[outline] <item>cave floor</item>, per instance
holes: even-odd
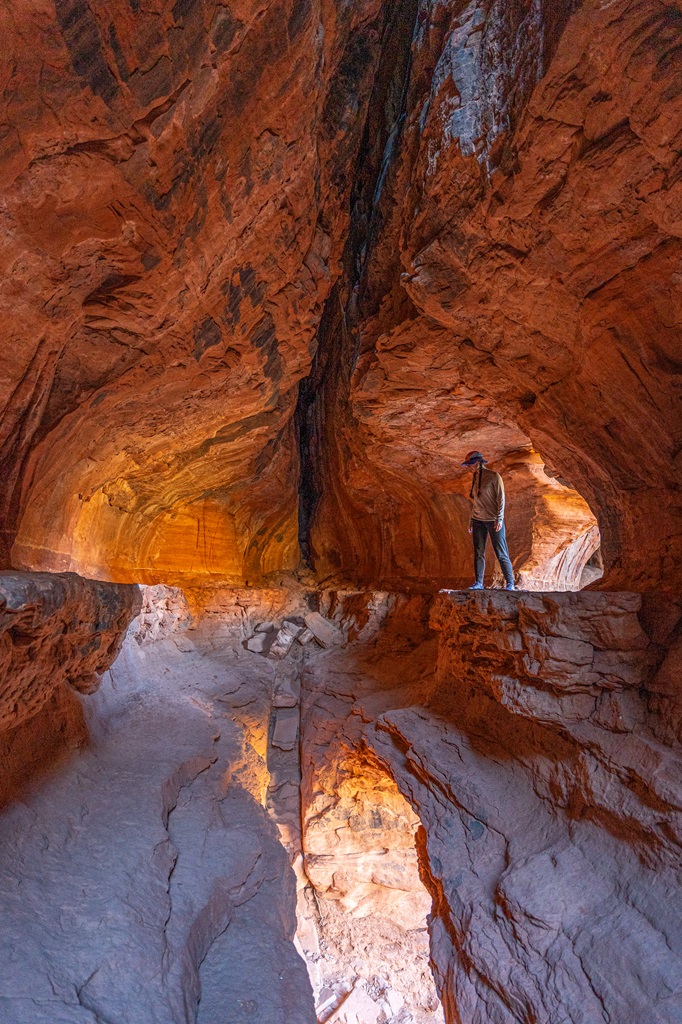
[[[313,1024],[318,1018],[303,952],[310,965],[323,1022],[357,1019],[340,1015],[339,1005],[351,995],[370,1023],[433,1024],[443,1020],[430,973],[424,911],[421,928],[407,934],[389,920],[378,932],[365,911],[351,924],[336,901],[319,901],[301,872],[298,752],[270,748],[273,685],[284,678],[295,685],[305,664],[344,662],[344,652],[298,651],[280,665],[245,650],[241,631],[212,620],[196,626],[141,645],[131,634],[97,693],[83,700],[90,739],[85,749],[65,759],[5,812],[0,822],[0,888],[5,898],[0,927],[0,946],[6,968],[0,990],[0,1016],[5,1024],[202,1024]],[[377,938],[397,977],[404,957],[422,992],[422,1010],[409,1013],[404,999],[377,975]],[[298,888],[299,938],[295,937]]]
[[[293,947],[295,880],[275,827],[254,795],[264,783],[264,767],[236,720],[249,708],[254,722],[266,722],[273,667],[263,659],[240,659],[227,639],[203,635],[196,644],[180,634],[143,647],[129,641],[97,693],[85,702],[91,737],[89,747],[66,762],[3,815],[0,855],[0,886],[5,898],[0,933],[4,965],[0,1015],[5,1024],[115,1024],[165,1024],[197,1020],[198,1024],[223,1024],[227,1005],[231,1022],[316,1021],[305,965]],[[241,776],[241,785],[229,785],[229,774]],[[202,1000],[194,1017],[200,987]]]

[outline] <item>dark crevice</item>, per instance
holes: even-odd
[[[314,570],[314,552],[311,542],[311,530],[324,486],[325,470],[330,460],[328,424],[331,398],[347,395],[358,347],[353,314],[363,293],[366,267],[373,242],[381,226],[381,193],[392,162],[399,151],[402,128],[405,118],[411,67],[411,49],[418,11],[418,0],[400,0],[385,6],[380,55],[369,102],[351,190],[349,231],[342,261],[342,273],[327,299],[318,331],[317,348],[309,376],[300,381],[295,420],[300,466],[299,489],[299,545],[303,562]]]

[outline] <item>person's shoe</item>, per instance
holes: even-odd
[[[517,587],[516,589],[515,585],[513,581],[512,582],[508,582],[505,586],[505,590],[510,591],[516,591]]]
[[[477,581],[467,589],[472,590],[482,590],[485,588],[484,587],[483,583]]]

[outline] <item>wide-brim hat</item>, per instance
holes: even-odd
[[[479,451],[473,451],[468,453],[465,460],[461,465],[466,467],[470,467],[478,463],[487,464],[488,460],[487,461]]]

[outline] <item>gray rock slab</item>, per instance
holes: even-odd
[[[256,632],[254,636],[248,639],[246,643],[247,649],[252,652],[261,654],[266,653],[270,643],[270,639],[267,633],[263,632]]]
[[[318,612],[310,612],[305,615],[305,622],[307,626],[321,645],[326,648],[343,644],[344,638],[343,633],[335,625],[325,618]]]
[[[277,710],[272,739],[272,745],[283,750],[292,750],[297,742],[299,723],[299,712],[297,708],[281,708]]]

